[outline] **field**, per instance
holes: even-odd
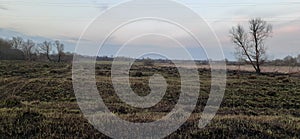
[[[300,67],[298,66],[262,66],[261,69],[262,67],[261,71],[266,73],[283,73],[288,74],[299,75],[300,73]],[[227,65],[227,69],[230,70],[234,70],[249,71],[249,72],[253,71],[253,67],[250,65],[240,65],[242,66],[234,65]],[[210,67],[209,65],[198,65],[198,68],[207,69],[211,68]],[[190,68],[190,66],[182,65],[178,65],[181,67]],[[168,64],[158,64],[161,66],[168,66]]]
[[[208,98],[210,87],[210,71],[203,68],[199,68],[201,88],[197,107],[187,122],[167,138],[300,138],[300,78],[286,75],[269,74],[257,75],[248,71],[238,74],[232,70],[228,71],[227,85],[224,99],[216,116],[209,125],[202,129],[197,128],[199,118]],[[0,138],[108,138],[99,132],[85,119],[78,106],[73,91],[71,72],[72,68],[71,64],[65,63],[47,63],[16,61],[0,61]],[[171,111],[180,93],[180,87],[178,71],[173,66],[144,66],[141,64],[134,65],[131,70],[131,86],[135,92],[140,95],[146,95],[149,90],[147,83],[150,76],[157,72],[162,74],[171,85],[168,86],[166,94],[161,102],[153,107],[148,109],[137,109],[123,103],[116,95],[110,79],[110,63],[98,63],[96,66],[97,84],[100,94],[104,99],[109,109],[123,119],[134,122],[150,122],[160,118]]]

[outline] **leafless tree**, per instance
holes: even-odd
[[[19,37],[13,37],[11,41],[12,45],[13,48],[16,49],[21,49],[22,45],[24,41],[23,38]]]
[[[283,59],[284,63],[288,64],[289,69],[289,73],[292,73],[293,69],[295,69],[297,65],[297,57],[289,56],[287,56]]]
[[[46,54],[48,60],[51,62],[52,60],[50,57],[50,51],[51,53],[53,43],[49,41],[50,42],[47,41],[45,41],[39,45],[39,47],[42,52],[42,53]]]
[[[299,54],[296,59],[297,59],[297,63],[300,64],[300,54]]]
[[[64,52],[64,43],[63,45],[60,41],[56,40],[58,41],[55,41],[55,45],[57,50],[58,59],[57,62],[61,62],[61,57],[63,56]]]
[[[261,65],[267,60],[265,42],[270,36],[271,38],[272,30],[272,25],[268,23],[260,18],[255,18],[257,19],[251,19],[249,22],[249,31],[246,31],[241,25],[237,25],[237,26],[232,28],[230,32],[230,36],[232,41],[236,46],[236,55],[240,58],[244,60],[245,62],[250,63],[258,74],[262,73],[261,72]]]
[[[299,67],[300,63],[300,54],[299,54],[296,59],[297,59],[297,72],[300,73]]]
[[[31,40],[28,39],[27,41],[22,44],[22,48],[21,49],[23,52],[25,56],[25,59],[29,61],[33,60],[32,59],[32,56],[34,52],[35,43]]]

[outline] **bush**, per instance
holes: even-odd
[[[5,107],[10,108],[22,106],[21,105],[20,99],[16,96],[10,96],[8,97],[2,102],[1,107]]]
[[[248,79],[253,79],[253,80],[258,78],[255,76],[249,76]]]
[[[27,110],[28,111],[23,111],[18,114],[15,120],[14,125],[14,129],[12,134],[17,137],[28,138],[32,138],[37,136],[41,131],[43,121],[46,117],[38,112]]]
[[[139,71],[137,72],[135,72],[134,76],[137,77],[142,77],[143,75],[143,73]]]
[[[154,61],[150,59],[146,59],[144,60],[143,61],[143,65],[146,66],[154,66]]]

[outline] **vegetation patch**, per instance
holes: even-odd
[[[300,78],[268,73],[259,75],[249,72],[240,72],[239,75],[233,71],[228,71],[227,85],[224,98],[220,108],[212,122],[203,129],[199,129],[197,125],[207,101],[211,87],[211,80],[210,71],[206,69],[198,69],[201,82],[198,102],[196,108],[188,121],[175,132],[166,138],[222,138],[226,137],[231,138],[299,138],[300,124]],[[6,72],[1,73],[0,84],[0,136],[5,138],[108,138],[96,130],[84,117],[77,104],[72,85],[71,64],[63,63],[50,63],[11,61],[0,61],[0,69]],[[145,109],[138,109],[124,103],[115,93],[110,76],[110,70],[111,64],[107,63],[97,63],[96,68],[96,78],[99,94],[103,99],[108,108],[122,119],[132,122],[151,122],[166,116],[174,107],[177,102],[180,95],[180,77],[177,69],[171,66],[159,66],[155,65],[151,67],[140,64],[134,64],[130,71],[130,86],[135,93],[141,96],[147,95],[150,91],[148,84],[150,76],[156,74],[161,74],[166,80],[168,84],[167,91],[161,102],[151,108]],[[142,76],[135,76],[137,72],[142,72]],[[103,110],[100,106],[97,110]]]

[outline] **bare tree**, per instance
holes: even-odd
[[[297,63],[300,64],[300,54],[299,54],[296,59],[297,59]]]
[[[57,50],[58,59],[57,62],[61,62],[61,57],[63,56],[64,52],[64,43],[63,45],[60,41],[56,40],[58,41],[55,41],[55,45]]]
[[[288,64],[289,70],[289,72],[290,74],[297,65],[297,57],[294,58],[293,56],[286,56],[283,60],[284,63]]]
[[[25,56],[25,59],[29,61],[33,60],[32,59],[32,56],[34,52],[35,43],[31,40],[28,39],[27,41],[22,44],[22,48],[21,49],[23,52]]]
[[[4,50],[11,49],[11,47],[10,42],[1,38],[0,39],[0,50]]]
[[[46,54],[47,59],[51,62],[52,60],[50,57],[50,53],[52,49],[52,45],[54,45],[49,41],[50,42],[46,41],[43,41],[45,42],[41,43],[39,47],[42,52],[42,53]]]
[[[244,60],[245,62],[250,63],[258,74],[262,73],[261,72],[261,68],[260,66],[267,60],[266,53],[265,41],[270,37],[271,37],[272,31],[272,25],[268,23],[260,18],[255,18],[257,19],[251,19],[249,22],[249,31],[247,32],[241,25],[237,25],[237,26],[232,28],[230,32],[230,36],[232,41],[236,46],[236,55],[240,58]]]
[[[299,54],[296,59],[297,63],[297,72],[300,73],[299,69],[300,63],[300,54]]]
[[[0,59],[3,60],[24,60],[24,55],[22,51],[17,49],[14,49],[12,46],[12,40],[7,40],[0,38]]]
[[[21,49],[22,45],[24,41],[23,38],[19,37],[13,37],[11,41],[12,45],[13,48],[16,49]]]

